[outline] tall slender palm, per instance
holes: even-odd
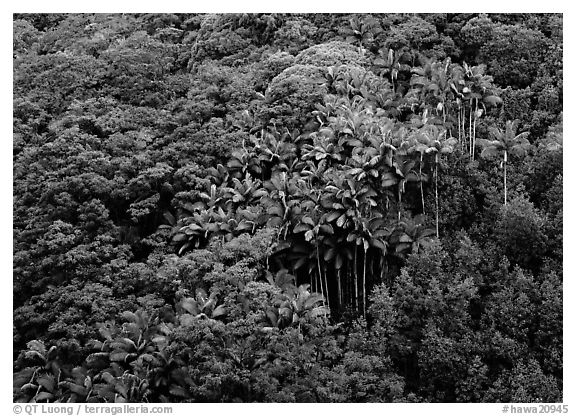
[[[525,156],[530,147],[530,143],[527,138],[530,132],[523,132],[516,135],[519,121],[520,120],[506,121],[506,126],[504,131],[496,127],[490,127],[489,132],[494,140],[483,140],[481,143],[484,148],[480,157],[487,158],[502,155],[503,159],[502,163],[504,176],[504,205],[507,206],[507,163],[509,154],[515,155],[521,157]]]
[[[429,147],[424,151],[427,153],[434,153],[434,168],[435,204],[436,237],[439,238],[439,206],[438,183],[438,175],[439,159],[441,154],[453,153],[455,147],[458,142],[457,139],[452,137],[445,139],[446,134],[446,130],[431,125],[426,127],[423,135],[426,139],[424,144]]]
[[[405,152],[400,149],[396,154],[395,152],[393,166],[398,179],[397,193],[398,201],[398,221],[401,220],[403,209],[402,200],[402,196],[406,191],[406,184],[410,182],[417,182],[419,179],[418,174],[414,169],[416,165],[416,161],[411,157],[412,150],[409,144]]]
[[[379,250],[383,260],[387,253],[388,238],[392,235],[393,229],[385,226],[386,225],[386,221],[383,215],[378,212],[369,212],[369,216],[360,218],[361,228],[361,233],[360,237],[364,250],[363,279],[363,313],[366,317],[367,299],[366,268],[368,261],[368,251],[371,247]]]
[[[425,136],[418,135],[416,139],[417,139],[413,147],[414,151],[420,154],[419,161],[419,170],[418,174],[420,189],[422,209],[422,213],[425,215],[426,214],[425,207],[425,202],[423,186],[423,182],[427,179],[427,175],[421,171],[424,165],[424,155],[429,148],[428,141]]]

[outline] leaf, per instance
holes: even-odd
[[[37,385],[30,383],[25,383],[27,384],[21,385],[23,386],[19,389],[23,392],[27,390],[35,390],[39,387]]]
[[[39,402],[45,400],[49,400],[54,398],[54,396],[52,393],[46,392],[41,392],[34,396],[34,400],[37,402]]]
[[[180,302],[180,306],[189,313],[193,315],[196,315],[200,313],[200,308],[199,310],[198,304],[196,300],[192,298],[185,298]]]
[[[179,318],[180,325],[184,326],[184,327],[188,326],[192,326],[197,322],[197,318],[195,316],[188,314],[182,314],[184,315],[180,315]]]
[[[427,84],[428,82],[428,80],[424,77],[415,75],[411,78],[410,83],[411,86],[418,85],[423,86]]]
[[[35,351],[43,355],[45,355],[47,351],[45,346],[43,342],[38,340],[31,340],[26,344],[28,349]]]
[[[136,347],[133,341],[127,338],[123,338],[119,339],[116,339],[114,342],[110,343],[110,347],[114,349],[121,349],[125,350],[136,349]]]
[[[212,318],[217,318],[223,316],[224,316],[227,314],[227,310],[224,305],[220,305],[214,309],[212,313]]]
[[[378,248],[384,252],[386,252],[387,248],[385,243],[382,241],[378,239],[372,239],[371,241],[371,245],[374,247]]]
[[[427,228],[422,231],[420,235],[421,238],[425,238],[435,236],[436,234],[435,230],[430,228]]]
[[[156,344],[165,344],[167,342],[167,338],[164,336],[154,336],[156,337],[152,338],[152,342],[154,342]]]
[[[493,95],[485,97],[484,96],[483,101],[484,103],[492,106],[496,106],[502,103],[503,102],[501,98],[497,96]]]
[[[343,258],[339,255],[336,256],[335,264],[335,268],[338,270],[340,270],[342,268],[343,262]]]
[[[349,169],[346,173],[353,176],[363,172],[363,169],[361,168],[351,168],[353,169]]]
[[[336,250],[333,248],[329,248],[331,249],[326,250],[324,254],[324,259],[325,261],[329,261],[333,259],[336,255]]]
[[[388,179],[383,179],[382,182],[382,187],[386,188],[397,184],[398,183],[398,179],[394,178],[390,178]]]
[[[195,293],[196,299],[199,303],[203,303],[202,304],[206,302],[208,298],[208,293],[202,288],[196,288]]]
[[[241,161],[235,158],[234,158],[230,160],[229,160],[227,164],[228,168],[233,169],[240,169],[244,166]]]
[[[292,246],[292,250],[294,253],[298,253],[306,255],[309,253],[310,249],[310,245],[306,244],[295,244]]]
[[[295,262],[294,266],[293,266],[295,270],[296,270],[302,267],[306,263],[308,259],[306,257],[302,257]]]
[[[174,226],[176,225],[176,219],[173,214],[168,211],[166,211],[163,213],[163,217],[165,218],[169,225]]]
[[[99,325],[98,330],[99,334],[104,338],[109,341],[112,341],[112,334],[109,328],[108,328],[104,325]]]
[[[188,242],[186,243],[180,247],[179,252],[178,250],[178,255],[180,255],[192,245],[190,242]]]
[[[409,243],[413,242],[413,239],[409,236],[406,234],[404,234],[399,237],[399,242],[402,243]]]
[[[443,154],[448,154],[453,153],[453,150],[455,150],[451,147],[443,147],[440,149],[440,153]]]
[[[275,280],[275,285],[281,288],[282,289],[286,289],[286,287],[294,284],[295,282],[295,277],[287,272],[289,271],[285,269],[281,269],[277,274]]]
[[[326,216],[326,221],[328,222],[332,222],[336,219],[341,215],[341,213],[337,211],[334,211],[330,213]]]
[[[113,351],[115,352],[110,353],[109,357],[111,361],[115,361],[117,362],[124,361],[129,354],[130,353],[128,353],[124,351]]]
[[[411,244],[405,243],[401,243],[396,245],[395,250],[396,253],[400,253],[410,248],[411,246]]]
[[[315,222],[309,217],[307,216],[303,216],[301,220],[301,221],[303,224],[307,224],[313,227],[315,226]]]
[[[86,364],[90,367],[103,367],[107,365],[109,361],[109,353],[107,352],[99,352],[91,354],[86,358]]]
[[[294,233],[297,234],[308,231],[311,227],[309,225],[300,223],[296,225],[293,230]]]
[[[325,299],[324,298],[321,294],[317,293],[313,293],[305,300],[304,305],[303,305],[305,309],[309,309],[313,307],[318,303],[323,301]]]
[[[138,322],[138,318],[136,314],[134,312],[128,311],[123,311],[120,315],[123,319],[129,322],[133,322],[134,323]]]
[[[64,386],[66,387],[72,392],[81,396],[85,396],[88,392],[88,391],[84,386],[78,385],[72,382],[68,381],[64,381],[59,383],[60,386]]]
[[[489,158],[499,156],[499,150],[494,147],[487,147],[483,149],[480,155],[483,158]]]
[[[266,311],[266,315],[273,326],[277,326],[278,317],[275,311],[271,309],[267,309]]]
[[[325,233],[325,234],[332,235],[334,234],[334,230],[332,226],[329,224],[324,224],[319,227],[321,231]]]
[[[265,196],[269,194],[268,193],[265,189],[259,189],[254,192],[252,196],[254,198],[260,198]]]
[[[177,385],[172,385],[169,389],[169,393],[174,396],[184,398],[189,398],[190,394],[186,389],[181,386]]]
[[[105,382],[109,384],[113,384],[115,380],[115,378],[113,375],[106,371],[105,371],[101,373],[100,376]]]
[[[45,361],[45,357],[40,353],[38,351],[32,350],[34,351],[26,351],[25,354],[25,358],[29,360],[30,360],[35,357],[36,357],[42,361]]]
[[[357,139],[351,139],[346,142],[346,144],[352,147],[362,147],[363,145],[362,141],[361,141]]]
[[[180,242],[186,241],[188,240],[188,236],[186,234],[182,233],[178,233],[172,237],[172,241],[177,243]]]
[[[310,313],[310,318],[314,319],[315,318],[322,317],[326,317],[330,316],[330,311],[327,307],[323,306],[321,306],[313,309]]]
[[[423,68],[417,67],[415,67],[411,69],[411,72],[418,75],[423,76],[425,75],[425,72]]]

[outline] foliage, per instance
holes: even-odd
[[[20,402],[553,402],[562,400],[562,250],[563,245],[562,172],[562,16],[553,14],[15,14],[13,25],[13,192],[14,400]]]

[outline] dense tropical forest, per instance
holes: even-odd
[[[14,400],[18,402],[559,402],[563,399],[562,266],[562,92],[563,74],[562,14],[15,14],[13,18],[13,342]]]

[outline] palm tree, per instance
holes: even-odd
[[[431,239],[434,234],[434,230],[427,228],[425,224],[425,216],[421,215],[418,215],[413,218],[407,218],[395,229],[393,234],[391,237],[392,244],[395,244],[395,251],[399,256],[403,256],[408,252],[414,254],[420,252],[421,248],[426,248],[431,243]]]
[[[232,177],[243,178],[249,171],[253,177],[261,177],[262,175],[261,157],[255,152],[254,143],[257,139],[251,136],[249,145],[247,147],[245,139],[242,143],[242,149],[233,152],[227,164],[228,171]]]
[[[397,193],[398,201],[398,221],[401,220],[403,210],[402,201],[402,196],[406,191],[406,184],[410,182],[416,182],[419,180],[417,172],[414,169],[416,165],[416,161],[412,159],[412,150],[408,144],[406,150],[400,150],[394,154],[393,168],[395,169],[395,173],[398,179]]]
[[[429,147],[424,151],[427,153],[434,153],[434,170],[435,192],[435,208],[436,230],[436,237],[439,238],[439,207],[438,184],[438,174],[439,158],[441,154],[445,154],[452,153],[458,141],[453,136],[445,140],[446,130],[431,125],[426,127],[425,131],[423,135],[426,139],[425,145]]]
[[[525,156],[530,147],[530,143],[527,138],[530,132],[523,132],[516,135],[519,121],[520,120],[507,121],[505,131],[503,131],[499,128],[495,127],[489,127],[489,133],[495,140],[482,140],[481,144],[484,148],[480,157],[488,158],[502,154],[503,158],[502,164],[504,173],[504,205],[507,206],[507,172],[506,168],[509,154],[515,155],[520,157]]]
[[[388,238],[392,235],[393,229],[386,227],[386,221],[383,215],[378,212],[369,212],[369,217],[363,217],[359,219],[361,232],[360,237],[364,250],[363,277],[363,315],[366,316],[367,300],[366,270],[366,266],[368,262],[368,250],[372,247],[380,250],[382,262],[383,264],[386,254],[387,254]],[[383,266],[381,270],[385,270]]]
[[[396,95],[396,89],[395,82],[398,78],[399,71],[408,71],[411,69],[408,65],[400,63],[401,54],[396,53],[393,49],[379,49],[378,55],[374,61],[375,73],[381,76],[386,76],[389,78],[391,85],[393,94]]]
[[[422,173],[422,169],[424,164],[424,154],[428,152],[429,147],[427,138],[423,136],[418,134],[416,143],[413,146],[413,151],[420,153],[419,164],[419,173],[418,173],[420,188],[422,208],[422,212],[425,216],[425,201],[424,197],[423,184],[424,180],[427,180],[427,175]]]
[[[343,30],[348,35],[346,40],[357,44],[358,42],[360,54],[364,56],[364,49],[367,44],[372,43],[377,35],[382,32],[379,21],[371,16],[366,17],[361,20],[356,16],[349,19],[350,27]]]

